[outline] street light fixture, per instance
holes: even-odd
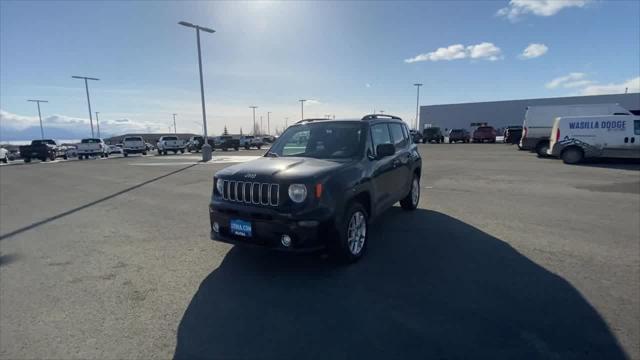
[[[304,120],[304,102],[308,101],[306,100],[308,99],[301,99],[299,100],[301,104],[301,120]]]
[[[176,118],[175,118],[177,114],[175,113],[171,114],[173,115],[173,120],[174,130],[174,134],[178,135],[177,134],[176,121]]]
[[[100,133],[99,120],[98,116],[99,112],[95,112],[96,116],[96,117],[97,132],[98,138],[102,138],[101,137]]]
[[[79,79],[83,79],[85,83],[86,95],[87,95],[88,109],[90,118],[91,132],[91,136],[94,137],[94,131],[93,127],[92,114],[90,100],[88,85],[88,80],[92,80],[96,81],[100,80],[98,78],[94,78],[81,76],[72,76],[72,78]]]
[[[267,123],[268,128],[267,135],[270,135],[270,116],[271,112],[267,112]]]
[[[416,86],[417,90],[416,110],[416,116],[414,130],[418,130],[419,124],[419,101],[420,87],[424,85],[420,83],[415,83],[414,86]]]
[[[256,135],[256,124],[255,113],[255,109],[259,107],[257,106],[249,106],[253,111],[253,129],[252,131],[253,135]]]
[[[208,33],[213,33],[216,31],[210,28],[202,27],[185,21],[181,21],[177,23],[186,27],[194,28],[196,31],[197,45],[198,55],[199,73],[200,83],[201,97],[202,109],[203,121],[204,139],[204,144],[202,148],[202,160],[207,161],[211,160],[212,155],[212,151],[211,147],[208,142],[207,128],[206,119],[206,114],[204,92],[203,80],[202,65],[201,55],[200,36],[200,30],[204,31]]]
[[[40,104],[41,102],[48,103],[48,101],[44,100],[39,100],[33,99],[35,100],[26,100],[30,102],[35,102],[37,103],[39,119],[40,123],[41,135],[41,139],[44,139],[43,125],[41,115]]]

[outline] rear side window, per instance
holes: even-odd
[[[634,134],[636,135],[640,135],[640,120],[634,120]]]
[[[123,140],[125,141],[143,141],[142,138],[138,137],[128,137]]]
[[[392,143],[387,124],[378,124],[371,127],[371,133],[374,149],[381,144],[390,144]]]
[[[163,140],[168,141],[173,141],[177,140],[177,137],[167,136],[169,137],[164,137]]]
[[[407,146],[407,142],[404,136],[401,124],[393,123],[389,124],[389,126],[391,130],[391,134],[393,141],[397,151],[398,150],[403,148]]]
[[[84,139],[80,142],[83,143],[100,143],[100,140],[98,139]]]

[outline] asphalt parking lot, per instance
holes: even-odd
[[[264,151],[216,152],[214,163],[197,163],[198,155],[151,156],[6,166],[0,168],[0,355],[3,359],[42,358],[419,358],[640,358],[640,164],[609,163],[568,166],[557,160],[541,159],[503,144],[419,144],[423,157],[422,196],[419,209],[409,214],[394,206],[373,226],[366,258],[354,265],[340,268],[321,255],[294,256],[235,247],[209,240],[208,205],[214,171],[260,154]]]

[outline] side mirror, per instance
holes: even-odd
[[[392,144],[380,144],[376,146],[376,154],[378,159],[394,155],[395,153],[395,146]]]

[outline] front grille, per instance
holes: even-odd
[[[223,182],[223,192],[222,196],[224,200],[243,203],[270,206],[278,206],[279,202],[279,185],[277,184],[251,182],[247,182],[228,180],[218,180]]]

